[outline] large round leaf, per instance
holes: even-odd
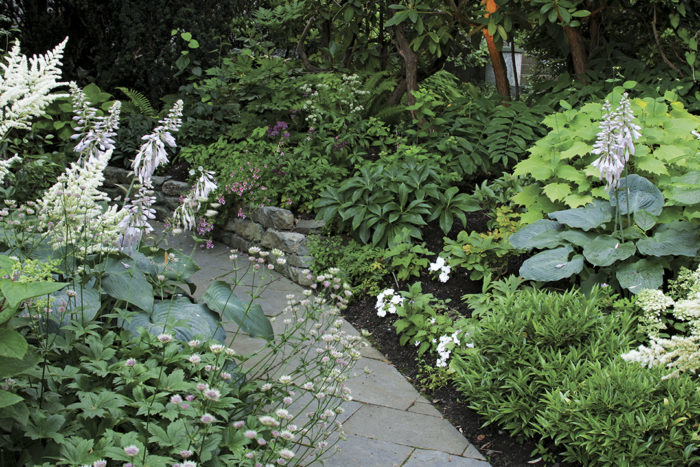
[[[584,232],[577,230],[565,230],[560,232],[559,233],[559,237],[564,240],[574,245],[580,246],[582,247],[596,237],[594,233],[590,233]]]
[[[608,235],[600,235],[585,245],[584,246],[583,254],[587,261],[594,265],[603,267],[608,266],[618,261],[622,261],[633,255],[636,251],[634,243],[630,242],[621,243],[619,239]]]
[[[242,301],[234,294],[230,286],[226,283],[222,281],[215,281],[209,286],[202,299],[211,309],[220,313],[224,321],[232,321],[238,324],[243,331],[252,337],[260,337],[271,341],[274,336],[271,324],[269,320],[265,315],[260,305],[256,303],[249,304]]]
[[[154,304],[152,313],[141,311],[132,316],[126,321],[122,323],[123,327],[137,336],[138,329],[142,327],[152,334],[156,335],[166,332],[172,332],[178,339],[186,342],[197,336],[207,339],[214,339],[225,343],[225,333],[220,325],[220,319],[218,315],[204,305],[193,303],[186,297],[176,297],[171,300],[158,301]]]
[[[562,228],[561,224],[551,220],[541,219],[531,224],[527,225],[516,232],[509,237],[509,241],[512,246],[517,249],[546,248],[551,248],[560,245],[561,243],[558,233]]]
[[[651,182],[643,177],[633,174],[621,179],[620,184],[617,190],[617,198],[611,190],[610,197],[610,204],[615,207],[619,201],[619,210],[620,214],[633,213],[643,209],[656,216],[660,214],[664,205],[664,198],[660,190]]]
[[[583,268],[583,256],[576,254],[570,261],[569,257],[573,250],[571,246],[567,245],[555,249],[543,251],[526,260],[522,265],[519,272],[524,279],[539,281],[555,281],[569,277],[580,272]]]
[[[69,323],[71,319],[83,319],[87,321],[93,320],[97,314],[101,306],[101,301],[99,292],[91,286],[85,286],[81,287],[76,287],[76,298],[68,298],[67,291],[73,287],[66,287],[59,291],[52,294],[52,317],[55,318],[63,316],[61,326]]]
[[[635,294],[639,293],[642,289],[656,289],[660,288],[663,282],[663,268],[657,261],[646,259],[642,259],[627,264],[619,268],[616,273],[617,280],[622,288],[626,289]]]
[[[666,189],[665,191],[669,200],[675,205],[687,205],[685,206],[700,204],[700,172],[694,171],[679,177],[674,177],[669,180],[670,184],[670,188]]]
[[[570,227],[582,229],[586,231],[600,226],[612,220],[612,210],[609,202],[598,200],[594,200],[594,202],[584,207],[580,208],[557,211],[549,214],[550,218],[555,220]]]
[[[102,291],[116,299],[125,301],[140,308],[145,311],[149,311],[153,308],[154,294],[153,289],[151,285],[147,280],[145,275],[136,265],[134,261],[130,258],[119,259],[110,257],[101,265],[106,274],[101,281]]]
[[[700,227],[696,225],[680,221],[677,221],[659,226],[651,237],[642,239],[637,242],[637,247],[640,253],[651,256],[665,256],[676,255],[693,257],[697,256],[700,245]]]

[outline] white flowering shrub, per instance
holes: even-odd
[[[636,296],[635,302],[644,313],[640,318],[640,329],[649,339],[649,343],[622,355],[625,360],[639,363],[649,368],[660,365],[673,370],[663,378],[677,377],[681,371],[696,375],[700,367],[700,267],[695,271],[685,275],[683,288],[685,293],[682,298],[674,300],[659,290],[645,289]],[[679,332],[677,326],[667,330],[667,323],[684,325],[686,332]],[[674,334],[669,337],[667,333]]]

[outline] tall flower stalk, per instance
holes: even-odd
[[[641,136],[641,127],[634,123],[634,116],[627,93],[624,93],[616,110],[613,111],[610,103],[607,99],[603,107],[603,118],[599,126],[600,130],[593,148],[592,153],[600,157],[591,164],[600,171],[600,178],[606,180],[606,190],[614,194],[616,201],[616,229],[619,228],[621,241],[624,241],[622,218],[620,214],[619,193],[620,178],[624,170],[626,177],[629,173],[627,166],[630,156],[635,154],[634,141]],[[628,224],[631,224],[629,204],[629,189],[627,185],[627,206]]]

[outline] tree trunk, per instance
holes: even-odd
[[[564,26],[565,31],[569,44],[575,73],[582,82],[587,83],[585,76],[586,69],[587,55],[581,34],[577,28],[573,28],[569,26]]]
[[[483,30],[483,34],[486,40],[492,64],[494,70],[497,92],[501,95],[504,100],[510,100],[510,88],[507,76],[507,71],[505,61],[501,52],[497,49],[494,38],[489,33],[485,27]],[[497,11],[498,7],[495,0],[485,0],[487,13],[486,18],[491,13]]]
[[[408,41],[403,32],[401,24],[394,27],[397,48],[398,52],[403,59],[405,64],[405,74],[408,106],[413,105],[416,101],[412,93],[412,91],[418,90],[417,68],[418,62],[418,58],[414,51],[412,50]],[[412,116],[415,118],[415,111],[411,111]]]

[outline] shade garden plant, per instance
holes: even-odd
[[[333,447],[340,402],[351,399],[344,382],[359,354],[359,340],[340,331],[339,310],[347,304],[346,295],[321,289],[316,296],[287,297],[290,320],[276,336],[257,299],[269,284],[268,271],[286,260],[281,252],[251,248],[244,263],[236,261],[238,253],[232,250],[229,280],[211,282],[198,302],[191,276],[198,268],[190,254],[151,241],[154,196],[152,191],[154,171],[169,159],[165,147],[176,147],[173,134],[179,129],[183,102],[178,102],[143,141],[132,163],[135,181],[121,207],[100,191],[119,122],[120,102],[112,104],[108,113],[101,116],[73,82],[69,87],[78,125],[74,148],[77,158],[39,199],[21,203],[5,198],[0,223],[2,250],[0,257],[0,361],[2,421],[0,461],[4,465],[208,465],[307,464],[321,459]],[[27,60],[15,44],[4,65],[3,136],[12,129],[26,129],[56,96],[64,41],[50,53]],[[208,200],[217,188],[213,173],[200,168],[192,190],[184,196],[169,223],[172,235],[191,230],[216,213],[217,204]],[[236,353],[236,337],[244,333],[267,343],[252,356]],[[240,300],[234,289],[247,274],[256,276],[251,302]],[[300,366],[287,366],[291,354],[302,356]],[[4,177],[20,155],[2,164]],[[237,329],[228,337],[222,328],[229,322]],[[305,397],[303,413],[291,406]]]

